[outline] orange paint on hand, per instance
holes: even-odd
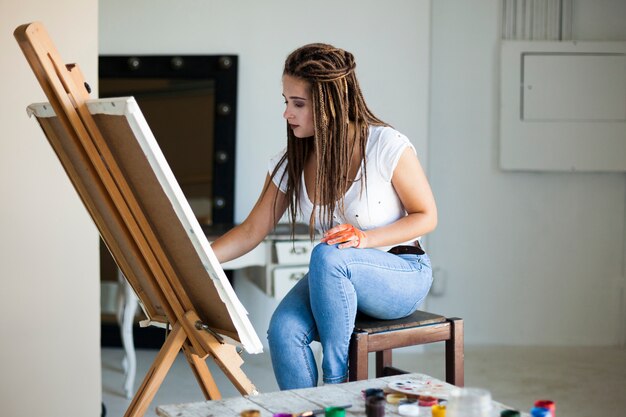
[[[338,244],[340,249],[351,247],[359,248],[365,246],[367,239],[366,233],[350,224],[342,224],[329,229],[321,240],[321,242],[331,245]]]

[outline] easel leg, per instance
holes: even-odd
[[[215,337],[206,331],[202,330],[193,334],[193,336],[202,347],[204,351],[209,353],[213,359],[235,387],[243,395],[254,395],[258,394],[256,388],[240,368],[243,363],[243,360],[236,350],[235,346],[218,341]],[[200,320],[194,311],[188,311],[183,318],[188,321],[188,326],[193,326]]]
[[[243,364],[243,360],[237,352],[235,346],[228,344],[222,344],[212,349],[212,356],[214,360],[237,389],[242,395],[254,395],[258,394],[256,388],[241,369],[241,365]]]
[[[222,398],[221,394],[207,365],[206,360],[193,353],[191,347],[188,343],[184,343],[183,350],[193,372],[204,395],[207,400],[218,400]]]
[[[143,416],[174,361],[178,353],[181,349],[187,337],[179,323],[176,323],[154,361],[143,382],[126,412],[124,417],[138,417]]]

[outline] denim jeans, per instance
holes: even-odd
[[[428,255],[407,254],[395,255],[375,249],[342,249],[322,243],[313,248],[308,274],[298,282],[279,304],[271,319],[268,334],[269,347],[274,371],[280,390],[317,386],[318,380],[317,367],[310,345],[312,341],[319,341],[322,346],[323,356],[322,367],[324,383],[338,383],[346,381],[348,376],[348,349],[357,310],[379,319],[397,319],[413,313],[429,291],[432,281],[432,271]]]

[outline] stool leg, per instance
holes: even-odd
[[[389,350],[384,350],[376,352],[376,377],[378,378],[386,376],[385,369],[392,366],[392,349],[387,349]]]
[[[449,318],[448,320],[451,328],[450,332],[451,336],[449,340],[446,340],[446,381],[451,384],[461,387],[464,387],[464,343],[463,320],[459,318]]]
[[[363,332],[354,332],[352,335],[349,350],[349,381],[364,380],[368,378],[368,334]]]

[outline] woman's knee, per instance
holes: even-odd
[[[314,330],[300,316],[281,311],[280,308],[275,311],[270,320],[267,336],[270,347],[284,344],[305,345],[311,342],[312,338],[315,337]]]
[[[324,243],[321,243],[316,246],[313,249],[310,260],[310,271],[321,270],[345,270],[346,263],[345,256],[347,254],[347,250],[338,249],[336,245],[328,245]]]
[[[288,328],[281,317],[277,309],[272,316],[269,325],[267,333],[268,343],[269,341],[270,345],[277,341],[285,340],[287,336],[288,332]]]

